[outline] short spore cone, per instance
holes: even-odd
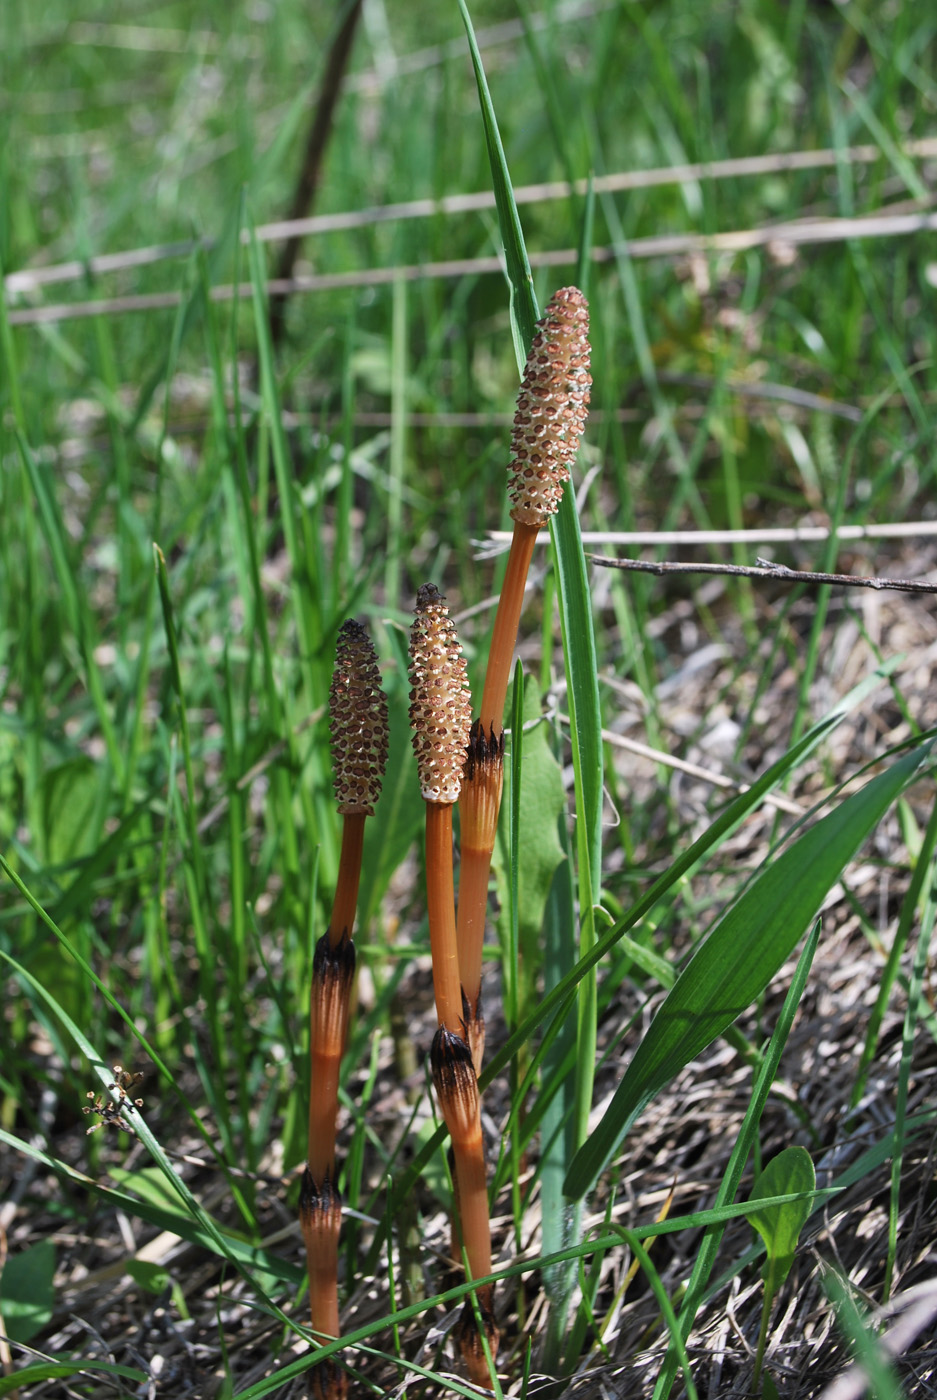
[[[467,680],[467,667],[444,597],[434,585],[427,583],[418,590],[414,624],[411,629],[409,674],[411,683],[409,714],[422,794],[426,801],[452,805],[458,800],[471,721],[471,703]]]

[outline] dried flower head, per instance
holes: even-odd
[[[340,628],[337,641],[335,666],[330,691],[330,726],[335,792],[339,813],[372,815],[379,796],[388,753],[388,711],[386,698],[381,688],[376,652],[364,626],[349,619]]]
[[[433,584],[425,584],[419,589],[410,642],[410,719],[422,793],[426,801],[453,805],[458,800],[471,722],[471,704],[466,675],[466,664],[444,597]]]
[[[591,388],[588,303],[576,287],[566,287],[554,294],[537,328],[526,363],[514,421],[508,491],[512,501],[511,517],[519,523],[540,526],[556,511],[584,429]]]

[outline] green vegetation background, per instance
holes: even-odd
[[[337,628],[348,614],[371,618],[387,673],[395,738],[386,792],[370,834],[363,887],[361,956],[375,987],[355,1028],[348,1063],[360,1065],[425,934],[417,881],[402,893],[391,877],[415,844],[421,817],[407,741],[403,632],[417,585],[431,577],[465,610],[496,592],[498,568],[472,542],[507,521],[503,470],[517,375],[504,277],[472,268],[421,278],[393,270],[496,255],[501,245],[494,209],[374,221],[308,239],[302,271],[383,277],[291,299],[287,342],[275,360],[265,332],[268,245],[239,242],[239,233],[285,215],[331,30],[327,7],[298,3],[126,5],[110,10],[10,0],[1,19],[0,263],[6,273],[142,247],[207,240],[177,256],[7,296],[0,359],[0,850],[59,930],[58,938],[13,884],[0,886],[0,951],[15,959],[0,1033],[1,1127],[24,1138],[43,1132],[37,1093],[47,1087],[78,1127],[92,1059],[105,1081],[114,1060],[154,1059],[167,1131],[197,1103],[227,1165],[255,1169],[277,1133],[289,1167],[302,1155],[304,998],[312,943],[324,920],[338,856],[323,713]],[[927,208],[932,168],[902,147],[931,133],[937,91],[928,5],[660,2],[565,11],[478,3],[472,11],[515,190],[535,182],[820,148],[836,153],[830,168],[674,182],[595,199],[593,244],[618,250],[590,276],[595,417],[580,464],[584,530],[897,521],[931,513],[935,453],[933,233],[631,261],[621,240],[738,230],[812,215],[824,219]],[[456,5],[367,5],[315,202],[316,215],[491,190],[475,84]],[[655,742],[655,688],[671,666],[649,625],[663,592],[645,580],[602,583],[598,669],[639,686]],[[606,837],[610,907],[629,901],[635,852],[649,865],[686,833],[670,799],[631,801],[613,767],[608,790],[623,819]],[[520,205],[529,254],[579,247],[585,201],[575,196]],[[179,307],[18,325],[17,314],[36,304],[181,292]],[[808,726],[819,630],[803,641],[782,617],[768,640],[799,676],[791,740]],[[802,389],[832,403],[831,411],[748,410],[735,383]],[[543,689],[563,670],[550,612],[530,612],[528,663]],[[362,1180],[369,1080],[354,1098],[350,1200],[373,1209]],[[752,593],[729,594],[754,661],[763,636]],[[480,685],[490,610],[463,625],[474,684]],[[534,272],[540,304],[576,271],[570,264]],[[242,1228],[256,1226],[252,1187],[237,1187]],[[241,302],[211,300],[210,287],[243,282]],[[719,638],[725,621],[702,611],[703,627]],[[873,145],[875,159],[853,160],[850,147]]]

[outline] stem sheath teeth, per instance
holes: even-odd
[[[327,1171],[319,1184],[307,1165],[301,1183],[299,1216],[306,1247],[310,1309],[312,1329],[323,1340],[335,1339],[339,1334],[337,1279],[338,1246],[342,1212],[341,1196]],[[313,1368],[311,1394],[318,1400],[343,1400],[347,1393],[347,1375],[330,1357]]]
[[[300,1221],[304,1236],[308,1241],[310,1234],[338,1240],[341,1225],[342,1199],[339,1190],[332,1182],[328,1171],[324,1174],[321,1184],[317,1183],[308,1165],[304,1170],[301,1182],[299,1208]]]
[[[457,1343],[470,1378],[473,1383],[487,1389],[490,1385],[489,1367],[478,1325],[470,1299],[466,1299],[456,1332]],[[492,1361],[497,1356],[499,1333],[490,1304],[491,1287],[479,1289],[477,1295],[482,1328],[485,1332]]]
[[[463,853],[467,847],[490,851],[494,846],[503,785],[504,736],[491,726],[487,734],[481,721],[477,719],[471,727],[465,762],[463,784],[460,797],[461,842]]]
[[[311,1048],[313,1055],[340,1059],[344,1052],[349,1014],[350,994],[357,960],[354,945],[345,933],[333,948],[327,933],[319,940],[314,957],[313,983],[310,1007]]]
[[[355,952],[353,944],[345,933],[333,948],[328,932],[318,942],[314,956],[312,989],[310,1001],[310,1052],[311,1086],[309,1110],[308,1164],[315,1181],[334,1173],[339,1074],[347,1036],[351,990],[355,968]]]
[[[433,1080],[441,1110],[450,1133],[455,1151],[467,1143],[475,1143],[480,1137],[480,1104],[476,1078],[470,1050],[465,1040],[441,1026],[437,1031],[432,1043],[430,1060]]]

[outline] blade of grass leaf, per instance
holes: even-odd
[[[198,830],[196,791],[188,716],[183,685],[174,611],[164,556],[158,545],[154,543],[153,552],[169,658],[171,686],[176,698],[186,789],[186,798],[183,823],[187,833],[185,871],[195,945],[198,956],[198,976],[200,991],[207,1007],[214,1006],[213,961],[208,921],[211,908],[202,844]],[[223,1067],[227,1060],[225,1040],[219,1031],[217,1017],[208,1015],[213,1046],[219,1065]],[[172,798],[182,801],[177,789]]]
[[[785,961],[820,904],[858,848],[906,786],[913,780],[935,741],[931,740],[913,749],[809,829],[768,864],[720,920],[681,973],[643,1039],[598,1127],[579,1151],[567,1177],[566,1191],[573,1199],[582,1199],[608,1162],[635,1117],[665,1083],[729,1025],[758,996]]]
[[[125,1008],[104,984],[87,961],[44,909],[21,878],[0,852],[0,869],[13,883],[41,921],[51,932],[62,949],[68,954],[97,989],[159,1071],[166,1083],[174,1083],[172,1074],[154,1046],[141,1032]],[[98,1066],[97,1071],[105,1088],[110,1079],[110,1072],[93,1052],[87,1039],[48,990],[1,947],[0,956],[13,966],[18,976],[22,975],[43,1001],[86,1049],[89,1059]],[[223,1171],[226,1164],[219,1157],[204,1125],[197,1114],[191,1109],[189,1118]],[[235,1180],[229,1176],[230,1189],[247,1219],[251,1217],[244,1204]]]
[[[834,1306],[838,1325],[850,1344],[852,1350],[867,1379],[869,1389],[876,1400],[906,1400],[906,1395],[893,1364],[882,1344],[873,1325],[867,1323],[856,1301],[854,1290],[849,1281],[845,1279],[834,1269],[829,1268],[820,1276],[823,1286]]]
[[[51,1360],[32,1364],[0,1378],[0,1397],[11,1395],[23,1388],[45,1380],[77,1377],[98,1374],[123,1378],[145,1386],[148,1381],[147,1375],[136,1369],[96,1360],[68,1361]]]
[[[907,1001],[902,1032],[902,1048],[898,1079],[895,1118],[896,1149],[892,1162],[889,1208],[888,1247],[882,1293],[883,1304],[889,1299],[898,1245],[898,1227],[905,1152],[905,1131],[912,1062],[915,1048],[924,985],[937,910],[933,880],[934,870],[933,852],[937,833],[937,802],[932,811],[918,863],[924,863],[930,878],[927,883],[919,933],[907,993]],[[911,892],[910,888],[904,899],[910,902]]]
[[[43,534],[50,553],[57,582],[62,594],[66,614],[77,640],[85,670],[85,679],[93,701],[110,762],[119,783],[124,771],[123,755],[117,741],[101,676],[95,657],[96,640],[90,614],[76,585],[76,573],[69,560],[66,545],[66,533],[56,500],[48,485],[45,474],[38,465],[24,435],[17,430],[16,438],[20,454],[36,501]]]
[[[932,810],[921,849],[915,859],[911,882],[902,903],[898,922],[887,957],[879,978],[879,990],[871,1013],[854,1086],[850,1098],[850,1107],[855,1108],[865,1093],[869,1071],[878,1047],[878,1038],[914,921],[917,917],[924,895],[925,881],[932,877],[935,845],[937,847],[937,803]]]
[[[467,36],[478,92],[500,229],[507,266],[508,278],[512,291],[512,318],[517,324],[517,350],[518,370],[522,370],[534,333],[535,324],[539,313],[533,288],[533,280],[517,208],[513,195],[506,159],[481,57],[465,0],[457,0]]]
[[[291,568],[291,593],[301,652],[300,663],[307,678],[309,694],[319,704],[325,696],[317,696],[310,672],[311,659],[321,639],[313,623],[311,610],[306,608],[301,588],[304,570],[297,528],[298,510],[274,364],[274,353],[269,334],[269,320],[265,270],[262,251],[251,228],[249,247],[249,263],[264,415],[270,431],[272,452],[280,503],[280,515]]]
[[[806,940],[760,1069],[755,1079],[751,1099],[713,1204],[718,1208],[733,1201],[737,1192],[758,1131],[762,1116],[794,1018],[805,989],[820,937],[821,921],[817,919]],[[697,1251],[692,1271],[681,1306],[677,1330],[672,1339],[656,1382],[653,1400],[663,1400],[668,1395],[682,1359],[677,1342],[686,1343],[718,1255],[724,1230],[715,1225],[708,1228]]]

